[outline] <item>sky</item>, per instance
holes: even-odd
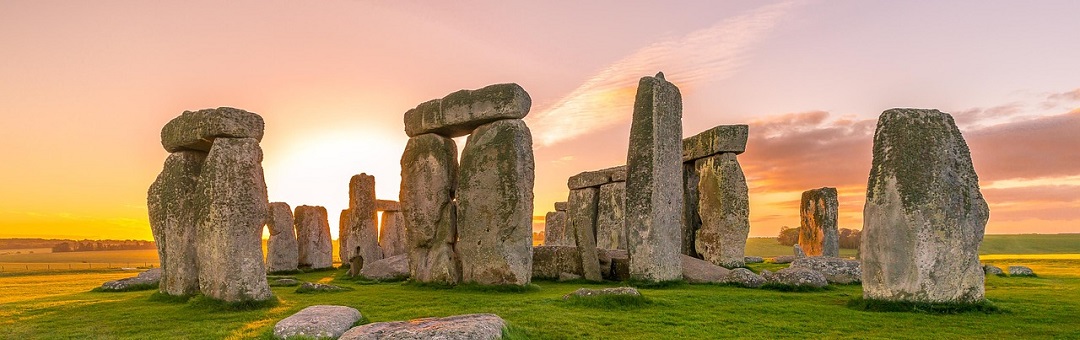
[[[184,111],[229,106],[261,114],[266,123],[263,162],[270,200],[328,207],[332,234],[337,234],[337,212],[346,207],[349,178],[358,173],[374,174],[380,199],[397,199],[401,156],[407,137],[403,130],[403,113],[420,103],[458,90],[514,81],[529,92],[534,103],[526,120],[533,133],[536,165],[535,214],[541,216],[567,197],[566,178],[577,173],[625,164],[630,117],[638,78],[661,72],[682,91],[684,137],[723,124],[750,124],[747,151],[738,157],[750,186],[751,236],[774,236],[782,226],[797,226],[800,192],[825,186],[839,188],[840,228],[860,229],[874,126],[879,113],[893,107],[935,108],[953,114],[968,143],[991,214],[986,233],[1080,233],[1080,38],[1078,1],[679,1],[456,1],[452,2],[286,1],[0,1],[0,4],[0,237],[151,239],[145,195],[167,156],[158,139],[161,127]]]

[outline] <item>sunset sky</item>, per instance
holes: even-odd
[[[384,1],[0,1],[0,237],[151,239],[146,210],[146,192],[168,155],[159,142],[160,127],[185,110],[230,106],[258,113],[266,120],[264,167],[271,201],[327,206],[335,239],[338,211],[346,206],[349,177],[362,172],[376,176],[378,198],[398,199],[400,156],[406,141],[401,115],[417,104],[459,90],[506,82],[517,82],[529,92],[534,104],[526,120],[533,133],[536,164],[535,213],[540,216],[567,197],[566,178],[579,172],[624,164],[637,79],[660,71],[683,92],[685,137],[720,124],[750,124],[747,152],[739,157],[750,186],[751,236],[774,236],[781,226],[797,226],[800,192],[828,185],[840,190],[840,228],[860,228],[874,125],[881,111],[894,107],[936,108],[954,115],[967,141],[991,212],[987,234],[1080,232],[1080,3],[1075,1],[662,1],[634,3],[626,1]]]

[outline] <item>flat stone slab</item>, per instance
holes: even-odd
[[[792,262],[798,258],[794,255],[783,255],[781,256],[777,256],[773,258],[772,258],[770,262],[774,264],[787,264]]]
[[[568,180],[568,188],[571,190],[593,187],[598,187],[608,183],[615,182],[614,178],[617,173],[621,181],[625,181],[626,175],[626,165],[592,171],[586,171],[570,177]]]
[[[568,208],[568,202],[555,202],[554,205],[555,210],[558,211],[566,211]]]
[[[790,268],[802,268],[817,271],[824,275],[826,279],[829,283],[849,284],[861,282],[861,277],[862,273],[859,261],[833,257],[808,257],[796,259],[791,263]]]
[[[376,201],[376,211],[390,211],[392,212],[401,211],[401,206],[399,202],[391,200],[384,200],[380,199]]]
[[[451,139],[469,134],[479,126],[498,120],[525,118],[531,107],[531,98],[519,84],[508,83],[491,85],[475,90],[461,90],[450,94],[440,99],[435,99],[421,104],[405,113],[404,120],[406,134],[411,137],[427,133],[435,133]]]
[[[498,316],[493,314],[468,314],[441,318],[425,318],[406,321],[385,322],[373,323],[352,328],[340,336],[339,340],[371,340],[378,339],[382,340],[427,339],[456,340],[474,340],[501,339],[503,330],[506,326],[506,322]]]
[[[317,283],[309,282],[304,282],[299,287],[296,292],[299,293],[332,292],[336,292],[353,290],[350,288],[342,287],[334,285]]]
[[[744,256],[744,263],[748,264],[755,263],[762,263],[764,262],[764,258],[759,256]]]
[[[570,293],[563,296],[563,300],[567,300],[573,297],[588,297],[610,295],[642,296],[636,288],[630,287],[614,287],[612,288],[594,289],[584,288],[580,288]]]
[[[341,336],[355,323],[363,317],[357,309],[345,306],[327,305],[316,305],[307,307],[300,311],[278,322],[274,327],[274,336],[280,339],[288,339],[294,337],[317,338],[336,338]]]
[[[729,153],[740,154],[745,152],[746,143],[748,138],[748,125],[720,125],[707,130],[691,137],[683,139],[683,147],[682,156],[684,162],[690,162],[699,159],[722,153]]]
[[[264,128],[264,120],[257,114],[238,109],[227,107],[221,107],[216,109],[207,109],[195,111],[186,111],[166,124],[161,130],[161,142],[164,149],[170,152],[174,152],[186,149],[208,152],[213,144],[214,139],[221,137],[234,138],[253,138],[260,142],[263,136]]]
[[[822,273],[813,270],[801,268],[793,268],[789,267],[780,270],[774,273],[766,270],[762,272],[761,277],[764,278],[766,283],[785,285],[797,287],[805,287],[822,288],[828,285],[828,281]]]
[[[715,265],[707,261],[684,255],[682,255],[682,261],[683,279],[690,283],[719,283],[729,274],[729,270],[723,267]]]
[[[160,268],[155,268],[139,273],[137,276],[118,280],[108,281],[101,285],[101,291],[123,291],[135,288],[141,286],[151,286],[147,289],[152,289],[157,288],[161,278],[162,272]]]

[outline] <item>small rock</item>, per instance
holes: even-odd
[[[134,277],[111,281],[106,282],[101,286],[101,290],[106,291],[123,291],[135,288],[139,286],[145,286],[145,289],[152,289],[157,288],[161,278],[161,268],[155,268],[143,272]]]
[[[984,274],[987,275],[1004,275],[1004,271],[999,267],[993,265],[987,264],[983,266]]]
[[[352,328],[342,335],[338,340],[359,340],[426,339],[457,340],[478,340],[501,339],[503,330],[506,326],[506,322],[498,316],[493,314],[469,314],[440,318],[425,318],[406,321],[384,322],[373,323]]]
[[[820,272],[826,279],[830,283],[848,284],[861,282],[861,267],[859,261],[845,259],[833,257],[810,257],[797,259],[791,263],[790,268],[802,268]]]
[[[562,282],[569,281],[578,280],[582,279],[582,276],[580,275],[569,273],[564,272],[559,274],[558,282]]]
[[[766,271],[762,271],[762,277],[768,283],[799,287],[806,287],[821,288],[827,286],[828,282],[823,274],[813,270],[801,268],[791,268],[789,267],[778,271],[774,273]]]
[[[785,255],[783,256],[779,256],[772,258],[771,263],[776,264],[785,264],[793,262],[797,257],[793,255]]]
[[[1037,276],[1029,267],[1023,266],[1008,266],[1008,272],[1010,276]]]
[[[360,271],[360,275],[368,279],[379,280],[393,280],[407,278],[409,277],[409,262],[407,254],[402,254],[365,264]]]
[[[637,296],[641,296],[640,292],[636,288],[630,287],[616,287],[612,288],[595,289],[581,288],[563,296],[563,300],[567,300],[573,297],[586,297],[608,295],[618,295]]]
[[[274,327],[274,336],[281,339],[287,339],[293,337],[316,338],[336,338],[342,336],[355,323],[363,317],[357,309],[345,306],[323,305],[314,305],[306,308],[278,322]]]
[[[334,285],[315,283],[309,282],[305,282],[295,291],[298,293],[330,292],[334,292],[351,290],[350,288],[342,287]]]
[[[720,282],[725,283],[737,284],[738,285],[749,288],[756,288],[761,286],[765,283],[765,279],[762,277],[745,268],[737,268],[730,271]]]
[[[753,263],[763,263],[764,261],[763,257],[757,256],[745,256],[744,259],[744,263],[748,264]]]

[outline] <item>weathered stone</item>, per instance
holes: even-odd
[[[859,261],[845,259],[834,257],[822,257],[809,257],[797,259],[791,263],[790,268],[800,268],[812,270],[819,272],[824,276],[829,283],[849,284],[854,283],[859,283],[861,280],[861,269]]]
[[[563,296],[563,300],[568,300],[573,297],[585,298],[599,296],[617,295],[628,296],[642,296],[640,292],[636,288],[630,287],[614,287],[612,288],[593,289],[585,288],[580,288],[570,293]]]
[[[385,322],[373,323],[352,328],[340,337],[339,340],[404,340],[427,339],[454,340],[484,340],[501,339],[503,330],[506,326],[506,322],[495,314],[469,314],[439,318],[424,318],[407,321]]]
[[[581,255],[583,274],[586,280],[597,281],[602,280],[602,275],[600,270],[595,236],[599,189],[591,186],[591,188],[571,190],[568,201],[569,205],[568,214],[571,230],[573,230],[573,237],[574,243]]]
[[[779,256],[772,258],[771,263],[776,264],[787,264],[792,262],[798,258],[799,257],[797,257],[793,255],[782,255],[784,256]]]
[[[968,147],[950,115],[936,110],[889,109],[880,116],[874,138],[873,157],[868,183],[861,243],[863,297],[869,299],[924,302],[977,302],[984,299],[984,275],[978,257],[978,251],[989,215],[988,207],[979,189],[978,178],[972,164]]]
[[[597,243],[595,247],[605,249],[626,249],[625,204],[625,182],[616,182],[601,186],[599,192],[597,219],[596,225]]]
[[[563,272],[559,274],[558,279],[559,282],[563,282],[570,281],[579,280],[583,278],[581,275]]]
[[[409,277],[409,266],[407,254],[400,254],[365,264],[358,274],[365,278],[375,280],[395,280],[404,279]]]
[[[298,269],[298,245],[294,227],[292,209],[286,202],[274,202],[269,204],[269,218],[267,222],[267,226],[270,234],[267,244],[267,254],[266,263],[268,272],[275,272],[294,271]]]
[[[155,268],[139,273],[137,276],[133,277],[110,281],[103,283],[100,289],[103,291],[126,291],[133,290],[154,289],[159,288],[160,281],[162,276],[162,272],[161,268]]]
[[[200,292],[208,297],[231,302],[271,299],[272,295],[267,283],[261,239],[263,228],[268,218],[269,206],[265,181],[261,164],[263,154],[256,138],[216,138],[203,166],[198,190],[206,201],[205,210],[197,213],[200,218],[198,225],[198,264]]]
[[[570,246],[538,246],[533,248],[533,253],[532,276],[536,279],[558,279],[561,273],[569,273],[578,275],[582,274],[582,263],[580,255],[576,247]]]
[[[420,282],[438,282],[454,284],[460,282],[460,264],[454,249],[457,232],[453,195],[457,171],[457,149],[453,140],[434,134],[425,134],[410,138],[403,153],[401,161],[401,179],[400,200],[407,227],[406,230],[411,278]]]
[[[533,192],[535,171],[531,133],[523,120],[500,120],[478,127],[468,138],[462,153],[457,183],[457,224],[459,228],[459,242],[456,248],[460,257],[462,268],[462,281],[484,284],[500,284],[525,285],[531,281]]]
[[[706,261],[685,255],[681,255],[682,261],[683,279],[690,283],[718,283],[729,274],[729,270]]]
[[[626,165],[593,171],[586,171],[570,177],[568,180],[568,188],[571,190],[580,189],[590,187],[598,187],[605,184],[613,182],[613,177],[620,176],[625,182]]]
[[[388,200],[384,200],[378,199],[380,200],[376,200],[376,210],[385,212],[389,211],[390,212],[396,212],[401,210],[400,204],[398,201]]]
[[[683,162],[691,162],[703,158],[723,153],[742,154],[745,150],[746,144],[748,137],[748,125],[720,125],[707,130],[691,137],[686,138],[682,140],[683,145],[682,158]]]
[[[343,287],[334,285],[317,283],[309,282],[303,282],[300,286],[296,291],[296,293],[319,293],[334,292],[351,291],[352,288]]]
[[[835,188],[825,187],[818,189],[809,190],[802,193],[800,213],[801,220],[798,243],[807,256],[822,256],[835,257],[839,256],[839,240],[837,222],[837,213],[838,209],[837,192]]]
[[[297,234],[298,252],[298,266],[302,268],[317,269],[333,267],[332,241],[328,221],[327,210],[323,207],[302,205],[295,208],[294,217],[294,226]]]
[[[793,268],[789,267],[780,270],[776,272],[762,271],[761,276],[767,283],[797,287],[804,287],[821,288],[827,286],[828,282],[823,274],[817,271],[801,268]]]
[[[610,264],[609,266],[602,267],[605,277],[603,278],[614,281],[625,281],[630,279],[629,258],[628,252],[624,250],[605,250],[605,255],[609,258]],[[610,266],[610,270],[605,269]]]
[[[627,159],[626,223],[631,276],[636,279],[648,281],[680,280],[682,273],[680,256],[683,197],[681,181],[682,160],[682,100],[678,88],[664,79],[661,73],[654,77],[644,77],[640,80],[636,96]]]
[[[206,152],[210,150],[215,138],[252,138],[259,142],[263,136],[264,124],[262,117],[257,114],[238,109],[226,107],[221,107],[216,109],[207,109],[196,111],[185,111],[180,116],[173,119],[162,128],[161,135],[161,142],[166,151],[173,152],[184,150],[197,150]]]
[[[743,287],[752,288],[756,288],[765,284],[766,280],[762,277],[745,268],[734,268],[719,282],[724,283],[735,284]]]
[[[744,259],[744,263],[746,264],[759,263],[763,263],[764,259],[762,257],[758,256],[745,256]]]
[[[555,210],[558,211],[566,211],[568,208],[568,202],[555,202],[554,205]]]
[[[548,212],[545,217],[545,236],[544,245],[555,246],[560,246],[571,245],[573,239],[572,236],[568,235],[568,217],[566,211],[555,211],[553,212]]]
[[[987,265],[983,265],[984,274],[987,275],[996,275],[1001,276],[1005,275],[1004,271],[999,267],[993,265],[985,264]]]
[[[1036,275],[1031,268],[1024,266],[1008,266],[1008,272],[1010,276],[1036,276]]]
[[[403,214],[398,211],[384,211],[381,219],[379,231],[379,245],[382,251],[382,257],[385,258],[407,253],[406,246],[406,233]]]
[[[275,324],[274,329],[274,336],[281,339],[287,339],[295,337],[302,338],[338,338],[353,326],[358,321],[363,317],[357,309],[345,306],[323,305],[316,305],[307,307]]]
[[[347,243],[349,247],[348,253],[350,260],[356,256],[361,256],[366,264],[382,259],[383,252],[378,243],[379,234],[378,225],[378,217],[376,208],[375,177],[362,172],[362,174],[355,175],[350,179],[349,202],[349,222]]]
[[[302,282],[296,279],[290,278],[282,278],[274,279],[268,278],[268,284],[272,287],[287,287],[298,286],[302,284]]]
[[[700,176],[694,162],[688,162],[683,164],[682,170],[683,178],[683,220],[681,226],[681,234],[682,238],[680,250],[681,254],[700,258],[701,257],[696,248],[696,233],[700,229],[702,222],[699,213],[700,196],[699,191]]]
[[[695,249],[706,260],[717,265],[732,268],[744,266],[745,247],[749,231],[749,208],[748,189],[744,175],[735,155],[730,152],[697,160],[695,165],[700,179],[698,183],[699,202],[698,213],[702,222],[701,227],[697,230],[695,240]]]
[[[480,126],[499,120],[524,118],[529,112],[531,105],[531,99],[528,93],[516,83],[490,85],[476,90],[461,90],[450,94],[445,97],[422,103],[404,114],[405,131],[408,136],[413,137],[428,133],[433,133],[451,138],[463,136],[471,133]]]
[[[151,228],[158,250],[160,265],[163,271],[159,289],[161,293],[178,296],[192,295],[199,292],[197,224],[199,211],[205,211],[206,200],[201,198],[202,192],[197,189],[200,174],[207,154],[199,151],[179,151],[169,155],[164,164],[163,170],[148,190],[148,211]]]
[[[339,228],[338,241],[339,245],[338,258],[343,265],[347,265],[351,257],[353,247],[350,247],[348,241],[350,237],[349,236],[351,213],[350,209],[343,209],[339,216]]]
[[[807,257],[806,253],[804,252],[799,244],[794,244],[793,247],[793,255],[797,258],[803,258]]]

